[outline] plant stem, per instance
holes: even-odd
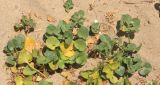
[[[41,75],[45,78],[46,78],[48,77],[37,69],[32,66],[27,62],[28,66],[33,69],[36,70],[39,74],[40,72],[40,76]]]
[[[129,32],[127,36],[128,38],[128,42],[130,43],[131,42],[130,38],[129,34],[130,36]]]

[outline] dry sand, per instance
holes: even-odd
[[[120,18],[122,14],[128,14],[134,17],[138,17],[141,21],[141,28],[140,32],[136,34],[134,41],[134,42],[143,44],[142,48],[140,52],[141,56],[147,61],[151,63],[153,67],[153,71],[149,75],[147,78],[148,80],[157,79],[158,76],[160,76],[160,37],[159,39],[160,33],[160,19],[157,11],[155,10],[154,5],[157,1],[155,0],[73,0],[74,4],[75,4],[74,8],[71,12],[67,14],[64,9],[63,6],[64,1],[62,0],[0,0],[0,57],[0,85],[7,85],[7,80],[10,76],[6,70],[4,63],[5,61],[4,53],[2,52],[3,48],[6,44],[6,42],[17,34],[17,33],[14,32],[13,27],[16,22],[18,22],[22,15],[27,15],[30,13],[33,17],[37,23],[36,31],[37,30],[42,30],[35,33],[41,36],[39,36],[40,39],[42,35],[45,31],[47,24],[51,23],[55,24],[56,23],[61,19],[68,19],[74,12],[79,10],[81,9],[85,11],[87,20],[85,24],[87,25],[92,22],[96,19],[100,22],[105,23],[107,22],[105,18],[105,13],[109,12],[113,13],[115,17],[114,20],[113,24],[111,24],[114,28],[113,27],[111,31],[109,30],[106,32],[112,34],[114,29],[116,32],[115,26],[116,28],[116,23]],[[53,81],[56,82],[54,85],[62,85],[62,80],[63,82],[64,78],[57,74],[55,74],[52,76]],[[56,20],[56,22],[48,22],[47,20],[47,16],[53,16]],[[88,60],[89,64],[79,69],[81,70],[84,68],[89,67],[87,68],[92,67],[96,65],[96,64],[92,65],[91,66],[89,62],[95,61],[93,60]],[[89,10],[90,4],[92,4],[93,8],[93,10]],[[134,77],[133,80],[135,79]]]

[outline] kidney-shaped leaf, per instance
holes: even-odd
[[[43,56],[38,56],[36,60],[37,64],[39,65],[43,65],[49,63],[51,60],[50,61],[47,57]]]
[[[76,59],[76,63],[82,65],[84,65],[87,61],[87,59],[88,55],[84,52],[80,52],[77,57]]]
[[[55,26],[51,24],[49,24],[46,31],[47,34],[51,35],[55,34],[56,36],[61,30]]]
[[[32,60],[32,55],[28,52],[26,50],[22,50],[19,55],[18,58],[18,64],[22,64],[31,62]]]
[[[83,39],[87,39],[88,35],[89,37],[89,32],[87,28],[83,26],[81,26],[78,31],[78,37],[79,37]]]
[[[87,48],[85,40],[81,39],[79,39],[75,41],[74,43],[75,49],[76,47],[79,51],[83,51]]]
[[[7,56],[6,63],[14,66],[16,63],[16,62],[13,56]]]
[[[23,74],[26,75],[32,75],[36,73],[37,71],[33,69],[28,66],[26,66],[23,70]]]
[[[90,27],[92,33],[99,33],[100,29],[100,24],[98,22],[94,23],[96,22],[92,23],[92,25]]]
[[[151,72],[152,68],[151,64],[149,63],[144,63],[144,65],[140,71],[139,69],[139,74],[142,76],[146,76]]]
[[[46,41],[46,46],[52,50],[53,50],[60,45],[60,42],[59,41],[56,37],[52,36],[53,37],[48,37]]]
[[[56,51],[51,51],[47,49],[44,54],[48,59],[54,62],[58,61],[59,58]]]
[[[120,66],[116,71],[115,69],[115,73],[119,75],[119,76],[123,76],[125,72],[125,68],[122,66]]]

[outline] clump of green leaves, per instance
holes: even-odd
[[[26,35],[24,35],[20,34],[14,37],[13,39],[9,40],[7,44],[4,48],[4,52],[5,52],[7,56],[6,60],[6,64],[10,67],[13,74],[14,76],[15,74],[15,84],[18,85],[52,85],[52,83],[44,80],[38,80],[41,82],[37,83],[35,82],[37,81],[33,81],[32,78],[35,77],[47,78],[47,76],[43,73],[42,69],[45,69],[44,64],[50,62],[49,57],[48,59],[44,57],[41,50],[39,49],[33,48],[35,49],[31,48],[36,46],[34,46],[36,42],[31,38],[27,35],[35,26],[35,24],[31,18],[27,18],[26,16],[22,16],[22,19],[20,23],[15,26],[17,27],[15,27],[17,31],[22,29],[25,30],[26,33],[27,31]],[[40,69],[39,68],[40,65],[43,65]],[[29,48],[32,52],[28,51]]]
[[[140,24],[140,20],[137,18],[132,18],[130,15],[126,14],[124,15],[122,15],[122,17],[120,21],[120,30],[123,32],[132,33],[140,31],[139,30]]]
[[[20,23],[16,23],[14,27],[15,31],[19,31],[24,30],[25,33],[28,33],[34,31],[35,26],[36,28],[36,23],[33,21],[34,20],[30,18],[32,17],[22,16],[21,22]]]
[[[67,0],[64,4],[65,11],[68,12],[72,9],[73,9],[74,4],[73,4],[72,0]]]
[[[83,25],[84,19],[85,21],[84,14],[85,14],[83,10],[79,10],[79,11],[74,13],[71,17],[72,24],[71,22],[72,26],[74,26],[79,27]]]
[[[46,38],[45,42],[47,49],[46,47],[45,53],[44,53],[46,57],[50,57],[51,62],[47,64],[49,65],[49,67],[53,70],[55,70],[59,68],[64,69],[66,66],[66,64],[73,64],[75,63],[80,65],[84,65],[87,60],[88,54],[86,53],[87,43],[86,45],[86,40],[89,35],[89,31],[87,27],[81,26],[78,30],[78,31],[76,35],[73,35],[72,30],[76,28],[74,28],[69,24],[64,21],[60,21],[58,25],[57,26],[51,25],[48,26],[45,34]]]
[[[63,69],[73,66],[74,64],[80,66],[84,65],[87,61],[88,57],[87,49],[88,43],[87,45],[87,40],[89,36],[89,32],[92,32],[94,34],[98,34],[100,30],[100,23],[96,22],[92,23],[89,29],[83,25],[85,19],[84,16],[84,11],[80,10],[80,11],[74,13],[71,17],[70,22],[66,22],[63,20],[59,21],[58,25],[49,24],[44,35],[44,45],[43,49],[36,49],[36,41],[28,36],[28,33],[34,30],[35,23],[30,17],[22,16],[22,19],[20,23],[15,25],[15,30],[18,31],[25,30],[26,36],[20,34],[12,39],[8,41],[7,45],[3,48],[7,56],[6,63],[11,69],[14,75],[16,75],[15,80],[15,85],[52,85],[52,82],[47,80],[49,72],[57,71],[55,70],[59,69]],[[111,84],[124,85],[129,85],[130,83],[128,79],[130,77],[137,71],[141,76],[147,76],[150,72],[152,70],[152,66],[147,62],[142,59],[138,53],[142,45],[137,45],[131,42],[129,36],[127,41],[123,41],[120,37],[111,39],[107,34],[102,34],[92,50],[92,51],[97,53],[103,59],[101,63],[96,68],[92,70],[82,71],[80,75],[85,81],[87,85],[102,85],[103,81],[109,80]],[[123,32],[128,34],[137,32],[139,30],[140,20],[137,18],[132,18],[128,15],[123,15],[120,24],[120,30]],[[64,6],[67,12],[68,11],[73,8],[72,0],[67,0]],[[33,77],[40,78],[39,83],[32,79]],[[69,82],[68,85],[76,85],[73,82]],[[78,32],[74,33],[75,29]]]
[[[23,49],[24,45],[25,38],[24,35],[20,34],[19,35],[8,41],[7,45],[4,47],[4,52],[9,56],[11,56],[16,55],[14,53]],[[9,57],[9,59],[10,59],[10,58]]]
[[[112,84],[125,85],[130,85],[128,78],[132,76],[137,70],[141,77],[142,76],[147,76],[150,72],[152,69],[152,68],[151,64],[148,63],[141,59],[140,54],[139,56],[138,52],[142,46],[140,44],[139,46],[133,43],[129,40],[128,42],[121,40],[121,38],[117,38],[111,39],[108,35],[104,34],[102,34],[101,36],[100,34],[100,39],[93,49],[93,51],[97,52],[104,60],[103,61],[96,69],[87,71],[82,71],[80,75],[82,77],[85,79],[86,79],[87,85],[93,84],[100,85],[102,85],[97,83],[107,80],[109,80]],[[138,31],[133,31],[134,28],[136,30],[139,29],[139,26],[136,26],[140,24],[139,19],[133,19],[133,21],[129,15],[123,15],[122,17],[121,26],[126,27],[124,28],[128,30],[123,31],[127,33],[133,32],[137,32]],[[132,23],[133,27],[129,27]],[[94,77],[91,75],[95,74]],[[133,28],[132,29],[132,30],[129,29]],[[127,38],[129,38],[128,36]]]
[[[99,33],[100,31],[100,23],[99,22],[96,22],[92,23],[92,25],[90,27],[91,32],[95,34]]]

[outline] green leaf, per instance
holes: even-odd
[[[92,33],[97,33],[95,34],[99,33],[100,29],[100,23],[94,23],[96,22],[92,23],[92,26],[91,24],[90,29]]]
[[[64,4],[65,11],[68,12],[69,12],[69,10],[73,9],[74,4],[73,4],[72,0],[67,0]]]
[[[87,61],[87,57],[88,57],[87,53],[83,52],[80,52],[77,57],[76,59],[76,63],[82,65],[84,65]]]
[[[125,49],[126,51],[135,52],[139,51],[141,47],[141,44],[140,46],[136,46],[136,44],[132,43],[127,44],[127,47]]]
[[[63,60],[59,60],[57,64],[60,69],[64,69],[65,65],[64,61]]]
[[[33,49],[31,54],[33,54],[31,55],[35,58],[38,57],[39,53],[40,52],[36,49]]]
[[[13,56],[7,56],[6,63],[13,66],[17,63],[16,62]]]
[[[27,20],[28,22],[27,16],[25,16],[23,15],[21,20],[23,27],[27,25]]]
[[[22,50],[19,54],[18,59],[18,64],[22,64],[31,62],[32,60],[32,55],[28,52],[26,50]]]
[[[55,34],[56,36],[59,32],[60,34],[61,29],[60,29],[55,26],[51,24],[49,24],[46,31],[47,34],[51,35]]]
[[[72,38],[68,38],[66,39],[65,40],[65,45],[69,46],[72,42],[74,40]]]
[[[26,66],[23,70],[23,74],[29,76],[27,75],[32,75],[36,73],[37,71],[33,69],[28,66]]]
[[[25,40],[25,36],[21,34],[19,34],[19,35],[15,37],[15,40],[16,48],[23,49]]]
[[[73,40],[73,36],[72,31],[67,31],[64,33],[65,39],[65,43],[66,45],[70,45],[71,44]]]
[[[53,83],[52,82],[44,81],[46,80],[42,80],[37,84],[40,85],[53,85]]]
[[[65,31],[64,36],[66,38],[73,38],[73,35],[71,30],[67,30],[69,31]]]
[[[60,42],[59,41],[56,37],[52,36],[53,37],[48,37],[46,41],[46,46],[52,50],[53,50],[60,45]]]
[[[89,32],[87,28],[83,26],[82,25],[79,29],[77,34],[78,36],[79,37],[86,40],[88,38],[89,34]]]
[[[20,34],[14,38],[13,39],[8,41],[7,45],[4,49],[4,51],[8,53],[12,53],[18,50],[18,51],[22,49],[23,49],[24,45],[24,41],[25,39],[24,35]]]
[[[124,16],[123,14],[120,22],[120,30],[123,32],[129,33],[134,32],[138,32],[139,30],[140,24],[140,20],[137,18],[132,18],[130,15],[126,14]]]
[[[15,41],[10,40],[7,44],[7,47],[10,52],[13,52],[14,51],[16,46],[14,42]]]
[[[85,79],[89,79],[89,75],[93,73],[93,71],[89,70],[88,71],[84,71],[80,72],[80,76],[84,78]]]
[[[23,85],[23,78],[21,76],[17,76],[15,79],[15,81],[16,85]]]
[[[59,21],[57,28],[57,29],[61,29],[61,30],[64,34],[67,30],[68,31],[72,29],[69,23],[68,25],[65,21],[61,20],[62,21]]]
[[[84,11],[83,10],[79,10],[79,11],[74,13],[71,17],[71,19],[73,26],[78,26],[78,27],[83,25],[84,19],[85,21],[84,15]]]
[[[47,57],[43,56],[38,56],[36,60],[37,63],[35,64],[42,65],[49,63],[51,60],[50,61]]]
[[[134,18],[132,19],[132,22],[131,22],[133,26],[133,28],[131,30],[133,29],[133,31],[136,31],[136,32],[140,30],[138,29],[140,27],[140,20],[138,18]],[[134,28],[134,29],[133,28]]]
[[[122,77],[124,75],[125,71],[125,67],[121,66],[116,70],[115,69],[115,73]]]
[[[86,43],[83,39],[79,39],[75,40],[74,44],[75,48],[76,48],[80,51],[83,51],[87,48]]]
[[[24,42],[25,38],[26,37],[22,34],[19,34],[19,35],[15,37],[17,41],[22,42]]]
[[[141,67],[143,68],[139,70],[139,74],[142,76],[146,76],[151,72],[152,68],[151,64],[149,63],[144,63],[143,67]]]
[[[34,28],[36,27],[36,23],[33,21],[34,20],[29,17],[28,19],[27,16],[22,16],[21,23],[19,23],[23,25],[22,26],[25,32],[30,32],[34,31]]]
[[[30,27],[30,31],[33,31],[36,26],[36,23],[32,20],[34,19],[29,18],[28,23]]]
[[[100,40],[103,42],[110,43],[111,42],[111,38],[107,35],[106,34],[102,34],[101,36],[100,34]]]
[[[54,62],[58,61],[59,58],[56,51],[51,51],[47,49],[44,54],[49,60]]]
[[[32,76],[29,76],[25,78],[23,84],[26,85],[35,85],[33,81],[32,80]]]
[[[17,22],[14,26],[14,29],[16,32],[21,30],[22,29],[22,25],[18,23]]]

